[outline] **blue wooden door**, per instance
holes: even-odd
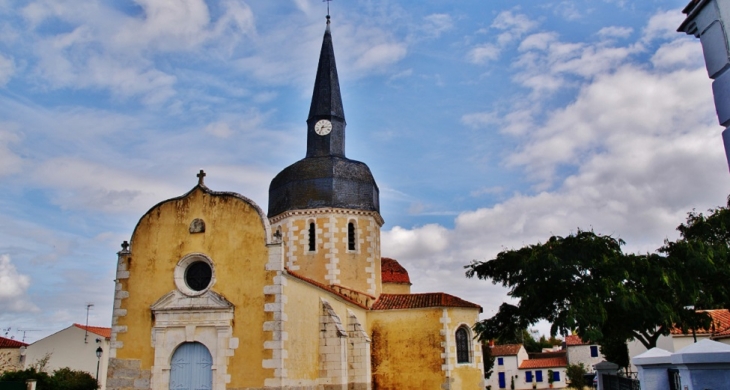
[[[501,372],[498,374],[499,388],[502,389],[506,388],[506,386],[505,373]]]
[[[200,343],[194,342],[181,344],[174,353],[171,362],[170,383],[169,390],[212,390],[212,358],[210,353],[206,347]]]

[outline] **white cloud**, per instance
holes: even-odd
[[[499,47],[493,44],[489,43],[484,43],[486,44],[479,45],[473,48],[468,52],[467,56],[467,60],[472,63],[477,64],[481,64],[498,59],[501,51]]]
[[[676,30],[685,18],[684,14],[682,14],[681,9],[675,9],[662,12],[660,12],[652,16],[643,31],[643,42],[649,42],[658,39],[676,39],[678,34]]]
[[[38,308],[31,302],[27,296],[27,290],[30,285],[30,278],[26,275],[20,274],[11,260],[10,256],[6,255],[0,255],[0,307],[1,311],[23,312],[31,311],[38,311]]]
[[[370,47],[359,55],[354,64],[356,70],[366,70],[380,68],[397,62],[405,57],[407,50],[405,44],[395,43],[383,43]]]
[[[612,26],[608,26],[610,27],[605,27],[598,31],[597,35],[602,38],[626,38],[630,36],[633,32],[633,28],[628,27]]]
[[[226,138],[230,137],[233,132],[227,123],[218,121],[219,122],[210,123],[205,127],[204,131],[216,137],[221,138]]]
[[[501,30],[506,31],[507,35],[500,38],[500,43],[507,43],[513,39],[517,39],[526,33],[538,26],[537,22],[532,20],[527,16],[523,14],[515,13],[512,11],[503,11],[495,18],[491,26],[492,27]]]
[[[32,174],[32,179],[37,183],[46,187],[54,188],[53,202],[65,209],[74,209],[95,210],[110,213],[141,213],[147,210],[155,204],[162,200],[181,195],[185,190],[170,185],[155,178],[142,176],[137,173],[126,172],[101,164],[70,157],[62,157],[49,160],[39,165]]]
[[[498,59],[502,51],[507,45],[520,38],[526,33],[537,27],[538,23],[530,19],[524,14],[515,13],[511,11],[504,11],[497,15],[491,25],[491,29],[496,29],[502,31],[497,37],[496,42],[490,42],[480,43],[471,48],[467,53],[466,57],[467,61],[476,64],[484,64]],[[485,31],[481,30],[476,33],[482,33]]]
[[[438,37],[444,32],[451,30],[453,27],[453,20],[451,16],[447,14],[432,14],[423,18],[424,22],[422,28],[428,36],[434,37]]]

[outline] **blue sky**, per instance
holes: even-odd
[[[551,234],[566,235],[580,228],[624,238],[627,251],[652,251],[677,235],[674,229],[690,210],[721,206],[730,192],[727,167],[699,41],[676,32],[686,0],[628,2],[616,0],[532,1],[503,0],[417,1],[336,1],[331,2],[332,30],[347,122],[347,156],[368,163],[381,189],[383,255],[398,259],[410,272],[414,291],[445,291],[483,305],[488,317],[506,297],[503,289],[488,282],[464,279],[463,265],[489,258],[502,250],[546,240]],[[86,303],[94,303],[89,323],[109,327],[116,253],[144,212],[160,201],[184,193],[195,185],[198,169],[207,171],[206,184],[214,190],[239,192],[266,209],[269,181],[283,168],[305,156],[307,114],[327,7],[320,0],[262,1],[224,0],[0,0],[0,221],[0,328],[12,327],[7,336],[23,337],[16,329],[38,329],[25,337],[29,342],[85,319]]]

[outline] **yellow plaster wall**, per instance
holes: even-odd
[[[411,285],[404,283],[382,283],[382,293],[387,294],[411,294]]]
[[[372,340],[373,382],[373,390],[395,389],[404,390],[440,390],[445,378],[442,368],[443,360],[441,356],[443,349],[441,345],[443,338],[440,333],[442,326],[440,322],[442,308],[431,309],[375,311],[369,313],[369,327]]]
[[[373,278],[374,290],[369,294],[377,296],[381,291],[380,244],[380,226],[373,216],[366,215],[348,214],[337,211],[329,213],[313,209],[311,213],[296,214],[283,219],[272,226],[274,230],[280,230],[285,244],[285,264],[293,271],[326,285],[334,284],[327,277],[329,271],[327,266],[331,261],[331,256],[336,256],[339,271],[337,284],[358,291],[368,293],[373,286],[367,280]],[[347,226],[350,221],[355,221],[358,240],[355,251],[348,251]],[[311,220],[315,222],[317,231],[316,242],[316,249],[313,253],[308,250],[309,224]],[[367,271],[369,267],[373,267],[373,273]],[[333,245],[336,252],[331,251]]]
[[[284,289],[288,299],[284,309],[288,319],[284,326],[288,336],[288,340],[284,344],[288,357],[285,362],[289,379],[316,380],[319,375],[318,355],[320,330],[319,317],[322,311],[318,292],[309,285],[302,281],[290,276]]]
[[[483,362],[481,354],[481,348],[477,342],[473,341],[470,346],[471,362],[467,364],[457,364],[455,333],[458,328],[463,325],[469,328],[470,336],[475,336],[471,328],[478,320],[479,314],[478,309],[464,308],[449,308],[447,311],[450,321],[449,326],[449,362],[454,368],[451,375],[453,388],[468,390],[484,389],[482,385],[484,376],[483,367]]]
[[[322,313],[321,297],[327,300],[339,317],[345,330],[349,322],[348,309],[354,313],[363,327],[367,326],[365,310],[353,304],[343,301],[336,296],[294,277],[288,277],[285,290],[288,300],[284,310],[287,315],[288,320],[285,326],[288,338],[284,344],[287,352],[286,366],[289,380],[316,380],[319,376],[319,341],[321,331],[320,320]]]
[[[271,334],[263,331],[262,325],[271,315],[264,312],[264,286],[272,283],[273,274],[264,270],[268,257],[268,250],[265,244],[265,228],[256,208],[242,199],[228,195],[211,195],[197,187],[185,197],[165,202],[155,207],[140,219],[131,240],[131,254],[128,259],[129,278],[121,281],[123,290],[129,291],[129,298],[123,299],[121,309],[126,309],[128,314],[118,319],[118,325],[128,327],[128,332],[118,334],[117,339],[123,343],[123,348],[117,350],[117,359],[139,359],[143,370],[150,369],[153,364],[154,351],[151,345],[151,332],[153,321],[150,306],[165,294],[174,289],[173,271],[178,261],[189,253],[203,253],[211,258],[215,266],[216,282],[212,289],[234,304],[233,337],[239,337],[239,347],[229,361],[231,382],[228,386],[233,388],[262,387],[265,378],[273,376],[273,369],[263,369],[261,362],[272,353],[263,350],[264,339]],[[205,233],[189,234],[190,221],[199,217],[205,221],[206,229]]]

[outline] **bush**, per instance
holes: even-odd
[[[54,371],[52,379],[54,380],[57,390],[94,390],[98,389],[98,385],[95,379],[89,373],[82,371],[72,370],[69,368],[62,368]]]
[[[52,378],[46,373],[41,371],[37,371],[35,367],[32,367],[25,370],[17,371],[11,371],[3,373],[0,377],[0,381],[21,382],[25,382],[29,379],[36,379],[36,390],[55,390],[54,384]]]
[[[98,385],[95,379],[89,374],[83,371],[79,371],[68,368],[62,368],[54,371],[52,376],[42,371],[37,371],[35,367],[20,371],[6,372],[0,376],[0,381],[11,381],[24,382],[29,379],[36,379],[36,390],[98,390]]]
[[[587,372],[582,362],[577,365],[569,364],[566,371],[566,376],[570,383],[570,387],[576,389],[582,390],[587,384],[585,379],[585,375]]]

